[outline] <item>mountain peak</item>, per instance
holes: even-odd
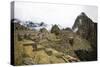
[[[81,15],[87,15],[83,12],[81,12]]]
[[[87,15],[83,12],[81,12],[79,16],[80,17],[87,17]]]
[[[77,30],[74,32],[78,31],[79,28],[83,28],[88,27],[92,24],[93,24],[93,22],[84,12],[80,12],[82,13],[78,16],[77,17],[74,24],[72,28],[73,30]]]

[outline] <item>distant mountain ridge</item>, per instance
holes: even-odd
[[[42,28],[47,27],[47,26],[48,25],[43,22],[39,23],[35,23],[31,21],[26,21],[24,22],[17,19],[12,19],[11,21],[15,24],[20,24],[20,25],[28,28],[32,30],[36,30],[34,29],[39,30]]]

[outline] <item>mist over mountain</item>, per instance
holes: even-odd
[[[23,21],[25,22],[18,20],[20,19],[12,19],[13,24],[14,23],[17,23],[28,28],[32,30],[36,29],[37,30],[41,30],[39,29],[44,28],[48,26],[48,25],[43,22],[37,23],[30,21]]]

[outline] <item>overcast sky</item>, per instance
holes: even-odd
[[[97,18],[98,16],[97,11],[97,7],[95,6],[87,6],[75,5],[71,5],[55,4],[40,3],[26,2],[15,2],[15,6],[14,9],[15,7],[14,17],[23,21],[30,20],[37,23],[43,22],[47,24],[58,24],[64,27],[72,27],[73,23],[74,23],[77,16],[80,15],[81,12],[85,12],[87,16],[91,18],[94,22],[97,22]]]

